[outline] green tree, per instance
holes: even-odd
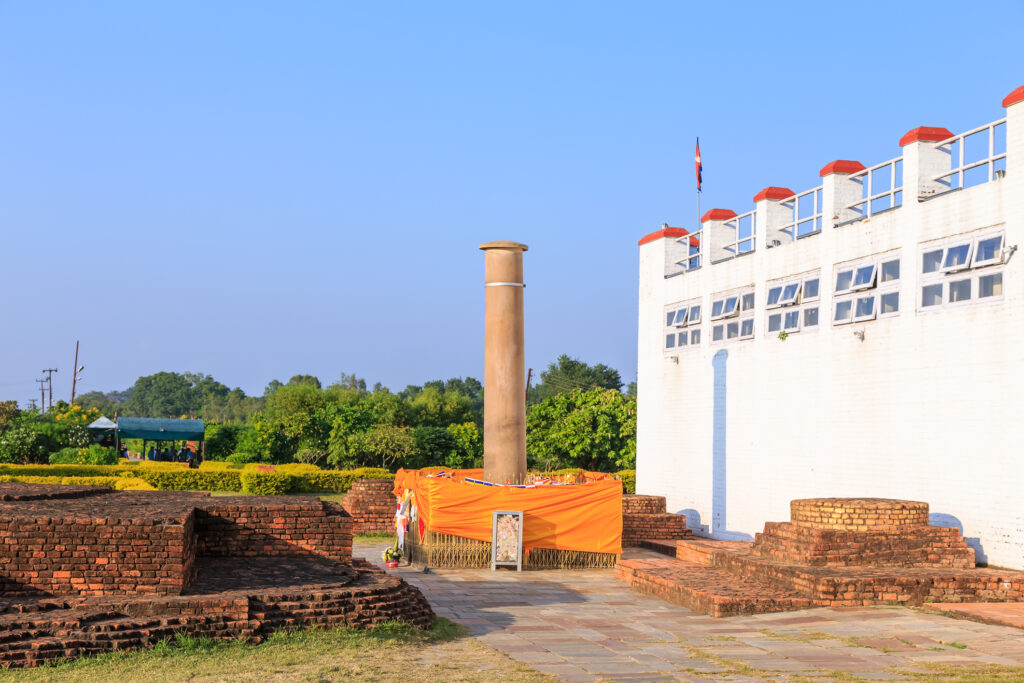
[[[317,389],[321,389],[322,387],[320,380],[314,376],[306,374],[301,374],[299,375],[295,375],[289,379],[287,385],[290,386],[300,384],[313,386]]]
[[[584,362],[563,354],[541,374],[541,382],[530,390],[528,403],[537,403],[557,394],[575,390],[608,389],[620,390],[623,385],[619,372],[603,364],[591,366]]]
[[[374,466],[388,469],[401,466],[414,453],[415,445],[411,428],[389,424],[378,424],[365,431],[355,433],[349,436],[347,447],[347,455],[350,466]]]
[[[433,466],[445,466],[450,455],[455,450],[455,441],[451,433],[445,428],[433,426],[419,426],[412,429],[412,433],[414,445],[414,451],[412,455],[403,466],[417,468]]]
[[[636,401],[616,389],[578,390],[557,394],[529,408],[527,415],[527,453],[530,466],[548,470],[569,467],[608,472],[635,467],[636,440]]]
[[[178,417],[200,409],[202,405],[202,390],[184,375],[172,372],[160,372],[153,375],[138,378],[133,387],[131,397],[127,403],[134,415],[152,417]]]
[[[416,395],[409,404],[411,424],[418,426],[427,426],[443,428],[450,424],[456,424],[474,420],[478,416],[473,408],[472,399],[455,392],[443,392],[435,386],[425,388]]]
[[[447,467],[456,468],[470,468],[482,466],[482,435],[476,423],[471,422],[460,424],[454,424],[448,425],[447,430],[452,439],[453,447],[443,464]]]

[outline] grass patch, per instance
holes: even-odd
[[[397,539],[396,535],[391,533],[368,533],[366,534],[356,534],[353,538],[353,543],[360,543],[373,544],[386,542],[393,545]]]
[[[158,683],[183,680],[324,681],[360,680],[365,681],[461,681],[496,679],[514,683],[551,680],[464,636],[465,628],[445,619],[439,619],[430,631],[421,631],[405,624],[389,623],[370,629],[308,629],[275,632],[262,644],[254,645],[238,641],[217,641],[182,633],[159,642],[150,650],[119,652],[51,664],[40,668],[21,671],[0,671],[0,681],[80,681],[86,683],[106,681]]]
[[[860,642],[856,638],[847,636],[841,636],[819,631],[804,631],[803,635],[778,633],[767,629],[758,629],[758,632],[772,639],[787,641],[807,643],[820,640],[835,640],[843,643],[850,647],[870,648],[870,646]]]
[[[941,664],[930,663],[922,665],[925,671],[913,671],[893,670],[892,673],[896,673],[915,680],[930,681],[955,681],[969,683],[985,683],[989,681],[1019,681],[1024,680],[1024,666],[996,665],[983,665]]]

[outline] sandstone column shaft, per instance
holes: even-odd
[[[527,249],[526,245],[509,241],[496,241],[479,245],[485,252],[485,361],[484,384],[484,479],[496,483],[523,483],[526,475],[526,432],[523,282],[523,254]]]

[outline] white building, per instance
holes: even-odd
[[[867,496],[921,500],[930,503],[933,524],[960,527],[983,563],[1024,570],[1024,253],[1015,253],[1024,240],[1024,90],[1022,86],[1005,98],[1006,118],[957,135],[940,128],[917,128],[903,136],[901,156],[867,168],[855,161],[835,161],[821,169],[821,186],[796,194],[785,188],[768,187],[754,197],[754,209],[741,215],[720,208],[707,211],[697,232],[665,227],[640,240],[637,491],[666,496],[670,511],[686,513],[694,533],[725,539],[750,539],[768,521],[788,521],[791,498]]]

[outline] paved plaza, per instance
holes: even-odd
[[[631,590],[608,570],[523,572],[478,570],[432,570],[427,574],[405,566],[394,571],[422,590],[438,615],[464,625],[477,640],[537,670],[567,681],[610,680],[733,680],[794,677],[817,678],[833,675],[839,678],[901,679],[914,672],[951,674],[965,667],[1022,667],[1018,673],[1024,680],[1024,631],[1012,627],[979,623],[902,607],[829,608],[715,619]],[[356,545],[354,554],[378,562],[384,544]],[[628,549],[625,557],[644,557],[649,551]]]

